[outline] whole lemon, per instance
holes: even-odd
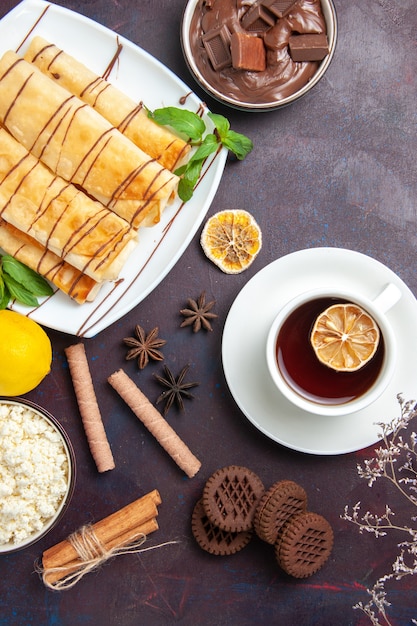
[[[52,352],[50,339],[40,325],[23,315],[9,310],[0,310],[0,395],[9,396],[17,396],[28,392],[35,388],[51,370]]]

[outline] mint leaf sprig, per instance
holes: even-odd
[[[160,125],[169,126],[187,138],[189,144],[198,148],[185,164],[173,172],[180,177],[178,192],[180,198],[185,202],[191,198],[196,184],[199,178],[205,159],[217,150],[220,145],[224,146],[236,156],[238,160],[243,160],[253,148],[253,142],[247,137],[230,129],[230,123],[224,116],[210,112],[207,113],[214,125],[214,132],[205,134],[207,130],[204,120],[194,112],[176,107],[167,107],[148,112],[148,116]]]
[[[17,260],[12,255],[4,255],[0,257],[0,309],[5,309],[9,303],[11,299],[28,306],[35,307],[39,304],[37,296],[48,296],[53,294],[53,290],[47,281],[36,272]]]

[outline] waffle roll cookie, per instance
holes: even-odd
[[[161,213],[169,201],[175,197],[179,179],[135,145],[91,107],[53,81],[32,64],[21,58],[12,51],[7,51],[0,60],[0,121],[24,147],[60,177],[84,189],[88,194],[119,215],[135,228],[145,224],[150,225],[159,221]]]
[[[95,73],[79,61],[55,45],[36,35],[32,40],[25,56],[26,60],[36,65],[40,70],[54,81],[91,106],[115,127],[146,153],[156,160],[167,169],[172,170],[178,166],[188,153],[190,149],[189,145],[182,139],[178,137],[168,129],[160,126],[148,117],[146,110],[142,103],[135,102],[106,80]]]

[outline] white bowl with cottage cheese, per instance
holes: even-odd
[[[17,551],[36,542],[55,526],[64,513],[72,496],[75,482],[75,458],[71,443],[67,435],[57,420],[43,409],[27,400],[0,398],[0,554]]]

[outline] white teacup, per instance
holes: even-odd
[[[268,368],[273,381],[282,394],[296,406],[310,413],[333,416],[344,415],[364,409],[378,399],[390,383],[396,366],[397,352],[396,338],[385,313],[401,298],[401,292],[396,285],[390,282],[374,300],[340,289],[318,289],[300,294],[287,303],[279,312],[272,323],[266,342],[266,356]],[[281,331],[285,321],[284,331],[291,325],[295,337],[300,331],[293,321],[303,311],[312,311],[317,301],[322,299],[325,304],[322,311],[333,302],[346,301],[359,305],[374,319],[380,330],[380,346],[372,364],[366,365],[356,372],[336,372],[319,363],[309,342],[309,336],[306,340],[311,353],[306,348],[303,354],[297,354],[298,363],[305,367],[304,373],[305,387],[309,386],[311,380],[317,380],[318,386],[327,384],[326,393],[317,393],[306,390],[301,384],[296,383],[283,372],[281,348],[278,351],[278,343],[282,338]],[[334,394],[334,389],[341,387],[349,393]],[[304,334],[309,335],[306,323],[302,323]],[[309,362],[314,370],[314,376],[309,374]],[[352,384],[352,394],[348,387]],[[339,378],[342,373],[344,378]]]

